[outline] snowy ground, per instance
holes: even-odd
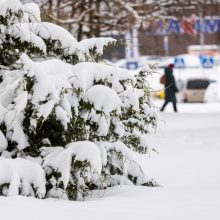
[[[179,104],[179,114],[173,114],[171,106],[167,108],[167,112],[161,114],[161,119],[165,121],[160,123],[157,134],[149,137],[149,142],[160,152],[158,156],[156,153],[147,159],[142,157],[139,158],[145,170],[160,183],[161,187],[152,188],[142,187],[118,187],[99,194],[85,202],[74,202],[54,200],[53,199],[41,200],[17,196],[8,198],[0,197],[0,220],[10,220],[14,219],[21,220],[46,220],[51,219],[56,220],[60,219],[67,220],[73,219],[84,220],[104,220],[129,220],[133,219],[164,220],[220,220],[220,154],[220,104]]]

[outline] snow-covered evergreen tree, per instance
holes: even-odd
[[[135,76],[126,70],[115,67],[100,60],[104,48],[114,45],[118,42],[111,38],[93,38],[78,42],[71,34],[61,27],[51,23],[41,22],[39,9],[37,5],[32,3],[22,5],[19,0],[0,0],[0,137],[0,193],[4,195],[34,195],[41,198],[46,197],[53,197],[73,199],[79,199],[85,196],[90,190],[101,189],[120,184],[140,184],[153,185],[152,181],[146,178],[140,167],[133,158],[133,152],[144,153],[149,153],[149,147],[146,140],[146,134],[156,127],[157,115],[150,100],[150,93],[145,76],[155,70],[149,68]]]

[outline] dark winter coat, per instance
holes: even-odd
[[[165,76],[166,80],[165,87],[165,101],[168,102],[176,102],[176,97],[175,93],[178,92],[178,91],[175,80],[173,73],[173,70],[171,68],[167,67],[166,69],[165,67]]]

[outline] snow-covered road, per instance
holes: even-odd
[[[220,219],[220,134],[220,113],[209,113],[203,109],[205,113],[199,113],[195,114],[195,108],[199,106],[187,106],[180,106],[180,110],[187,112],[191,107],[191,113],[182,113],[178,114],[162,113],[161,118],[165,121],[159,127],[157,134],[150,138],[150,143],[158,149],[160,155],[152,155],[151,159],[143,162],[145,169],[149,167],[148,174],[153,177],[162,185],[162,189],[158,190],[154,195],[150,194],[154,200],[155,195],[159,197],[156,203],[160,216],[153,214],[150,219],[179,219],[195,220]],[[220,111],[220,109],[214,109],[214,112]],[[157,208],[150,205],[152,210]],[[205,107],[211,107],[203,105]],[[150,203],[150,198],[148,202]]]
[[[145,162],[150,168],[148,173],[152,171],[151,175],[155,175],[157,180],[164,186],[179,187],[197,187],[195,186],[204,187],[220,187],[220,170],[217,168],[220,167],[220,114],[175,114],[163,113],[161,117],[164,120],[164,124],[160,126],[156,135],[150,138],[150,144],[155,147],[159,151],[159,155],[152,155],[153,158]]]
[[[181,113],[177,114],[169,113],[170,109],[167,109],[168,113],[162,113],[161,118],[164,122],[160,123],[157,134],[149,137],[149,141],[159,152],[159,154],[152,154],[150,158],[138,157],[142,162],[143,168],[147,171],[148,175],[154,177],[162,187],[149,188],[145,187],[119,187],[106,191],[101,198],[97,197],[84,202],[74,202],[54,200],[53,199],[41,200],[30,198],[25,198],[20,196],[8,198],[0,197],[0,220],[10,220],[14,219],[21,220],[56,220],[60,219],[67,220],[104,220],[132,220],[136,219],[159,220],[220,220],[220,105],[211,106],[206,104],[201,105],[184,105],[179,107]]]

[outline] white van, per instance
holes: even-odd
[[[183,102],[204,102],[204,95],[207,88],[212,81],[208,80],[210,79],[202,78],[190,78],[185,81],[182,91],[182,98]]]

